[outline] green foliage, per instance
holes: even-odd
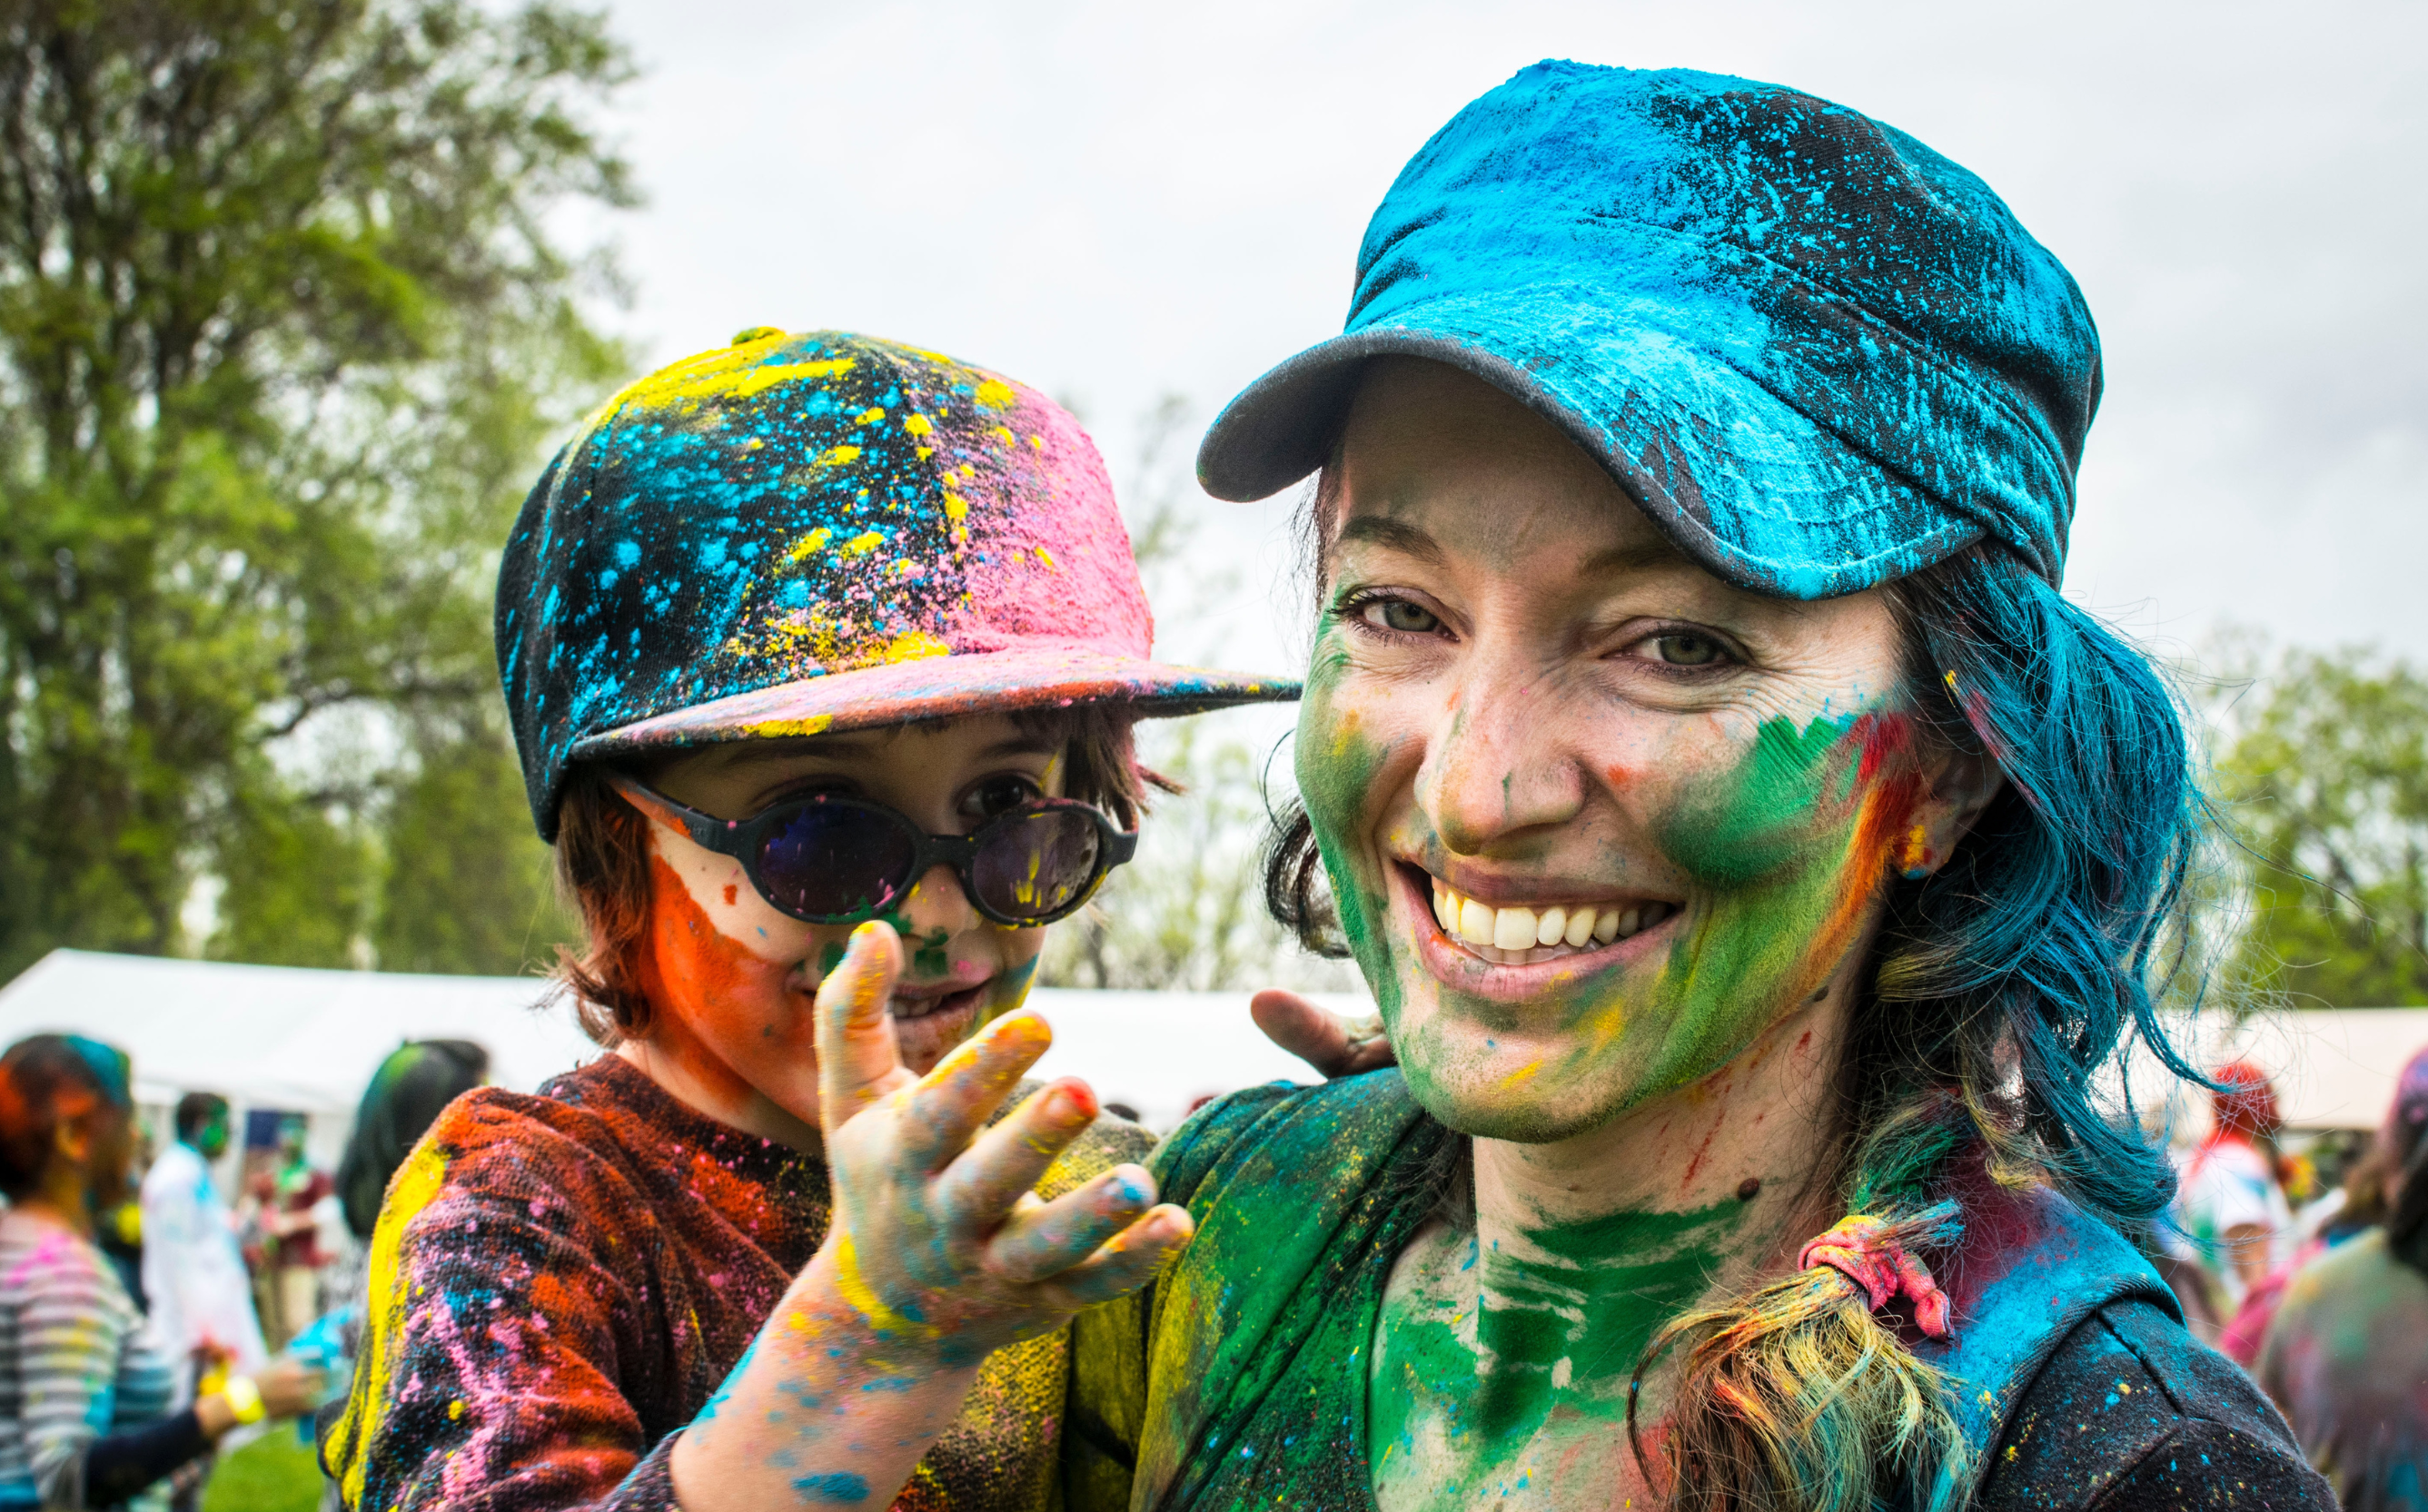
[[[451,760],[492,772],[500,756],[486,626],[496,552],[546,439],[622,365],[574,307],[590,268],[557,248],[546,228],[567,203],[629,203],[624,167],[585,119],[629,70],[600,21],[542,1],[511,10],[442,0],[54,0],[0,8],[0,977],[58,944],[158,952],[179,948],[182,910],[198,876],[223,881],[210,951],[254,959],[344,961],[368,926],[428,958],[511,970],[521,955],[461,936],[443,946],[398,909],[431,907],[430,875],[530,877],[529,847],[503,847],[495,824],[434,825],[417,793]],[[372,897],[390,808],[424,849],[386,870],[393,897]]]
[[[418,753],[418,769],[400,782],[389,803],[383,877],[383,905],[370,937],[381,967],[400,971],[511,974],[550,963],[553,944],[577,942],[580,929],[552,896],[550,851],[532,831],[519,768],[500,734],[485,725],[468,731],[438,734]]]
[[[291,1423],[280,1423],[220,1459],[201,1497],[203,1512],[316,1512],[325,1485],[313,1449],[300,1441]]]
[[[2352,650],[2327,654],[2292,649],[2276,658],[2245,707],[2232,711],[2232,740],[2219,767],[2219,789],[2228,820],[2250,852],[2250,911],[2238,949],[2237,975],[2262,989],[2287,993],[2297,1005],[2394,1006],[2428,1004],[2428,679],[2407,664]]]

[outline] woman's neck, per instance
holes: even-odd
[[[1553,1252],[1563,1262],[1592,1263],[1580,1246],[1643,1247],[1649,1237],[1641,1223],[1616,1220],[1669,1215],[1653,1227],[1698,1251],[1727,1278],[1763,1269],[1836,1217],[1825,1181],[1838,1145],[1838,1076],[1848,994],[1834,981],[1825,995],[1779,1022],[1722,1069],[1632,1109],[1600,1128],[1549,1145],[1477,1139],[1473,1153],[1477,1240],[1485,1253]]]
[[[90,1243],[96,1234],[95,1221],[81,1171],[64,1173],[48,1173],[40,1188],[11,1202],[15,1210],[71,1231]]]

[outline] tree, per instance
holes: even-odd
[[[2246,849],[2250,908],[2235,951],[2238,978],[2302,1003],[2358,1007],[2428,1004],[2428,679],[2401,660],[2387,661],[2360,650],[2320,653],[2296,649],[2280,654],[2250,697],[2227,714],[2230,743],[2219,768],[2218,790],[2230,828]]]
[[[547,228],[565,203],[630,203],[624,166],[586,120],[629,68],[599,21],[542,1],[507,12],[445,0],[0,0],[0,976],[60,943],[161,952],[179,947],[181,912],[199,875],[221,880],[213,952],[323,963],[349,956],[376,914],[381,939],[418,938],[371,897],[389,807],[422,839],[448,761],[492,771],[500,752],[486,628],[495,554],[541,441],[564,420],[566,394],[601,387],[622,358],[582,322],[574,297],[599,267],[560,250]],[[388,854],[395,904],[415,897],[414,858]]]

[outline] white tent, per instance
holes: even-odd
[[[322,970],[60,951],[53,951],[0,991],[0,1045],[41,1031],[74,1031],[118,1045],[133,1056],[139,1101],[157,1108],[194,1089],[218,1092],[239,1105],[314,1114],[316,1157],[342,1133],[374,1068],[404,1039],[465,1038],[489,1049],[497,1084],[524,1091],[598,1053],[562,1005],[539,1007],[547,987],[540,980]],[[1193,1098],[1279,1077],[1309,1075],[1303,1064],[1266,1042],[1248,1017],[1245,993],[1090,992],[1039,989],[1029,1000],[1056,1028],[1058,1039],[1037,1074],[1086,1076],[1106,1099],[1129,1103],[1158,1128],[1173,1124]],[[1329,999],[1344,1009],[1356,1000]]]

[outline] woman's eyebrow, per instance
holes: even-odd
[[[1358,515],[1351,518],[1343,527],[1339,540],[1342,545],[1358,541],[1367,541],[1415,558],[1433,565],[1441,565],[1446,555],[1437,542],[1422,529],[1401,521],[1379,515]]]

